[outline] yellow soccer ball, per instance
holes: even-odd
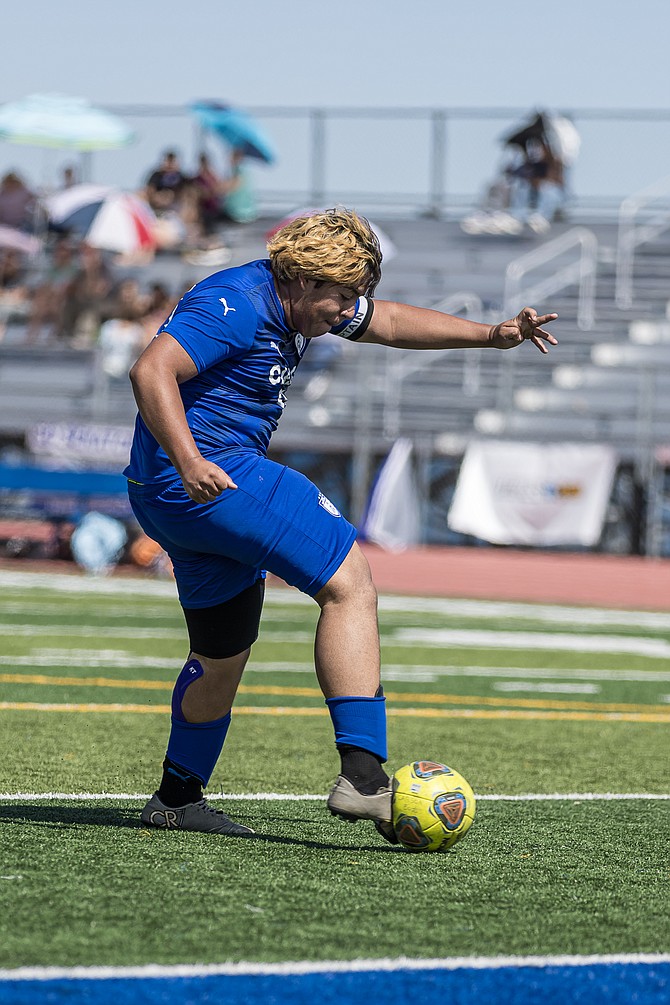
[[[419,760],[403,766],[394,775],[392,780],[393,796],[393,826],[399,842],[411,851],[438,851],[450,848],[465,836],[474,821],[476,802],[472,788],[462,775],[444,764],[426,760]]]

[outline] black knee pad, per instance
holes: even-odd
[[[257,640],[266,582],[260,578],[253,585],[234,597],[215,606],[196,609],[183,609],[188,630],[191,652],[213,659],[224,659],[238,654],[248,649]]]

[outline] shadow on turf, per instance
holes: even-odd
[[[140,830],[146,828],[139,818],[139,810],[116,807],[94,807],[82,805],[55,805],[41,806],[30,803],[17,803],[0,807],[0,824],[27,823],[62,829],[71,827],[92,826],[101,826],[127,828]],[[399,853],[403,849],[387,844],[336,844],[331,842],[299,839],[273,834],[257,833],[244,839],[250,841],[318,849],[341,851],[362,851]],[[290,822],[284,819],[281,823],[285,825]]]

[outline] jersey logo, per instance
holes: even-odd
[[[236,312],[236,309],[228,306],[226,299],[223,297],[219,298],[219,302],[221,302],[224,308],[224,318],[226,317],[228,312]]]
[[[331,515],[339,518],[341,515],[333,503],[320,491],[318,494],[318,504]]]

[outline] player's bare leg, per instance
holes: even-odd
[[[315,641],[315,662],[318,679],[327,702],[335,730],[337,747],[341,757],[341,772],[328,798],[328,807],[332,813],[348,820],[372,819],[387,840],[394,840],[391,824],[391,790],[388,776],[381,765],[386,759],[386,737],[384,700],[380,685],[380,649],[377,616],[377,596],[367,561],[355,543],[346,559],[328,583],[315,597],[321,608]]]
[[[188,658],[198,660],[203,669],[203,675],[189,686],[184,695],[181,705],[185,720],[191,723],[201,723],[224,717],[230,712],[243,672],[248,661],[251,649],[249,648],[240,654],[224,659],[214,659],[192,652]]]
[[[375,696],[380,684],[380,648],[377,615],[377,594],[367,561],[358,545],[354,544],[341,566],[315,598],[321,609],[315,640],[315,665],[320,686],[326,698],[345,695]]]

